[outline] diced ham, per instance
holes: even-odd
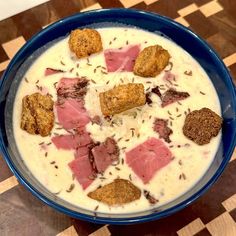
[[[89,150],[88,146],[84,146],[80,147],[77,147],[76,150],[75,154],[75,158],[80,157],[85,155],[89,155]]]
[[[59,149],[63,149],[67,150],[74,149],[88,145],[91,141],[90,135],[86,132],[82,133],[84,134],[65,135],[60,135],[52,137],[52,139],[51,139],[55,146]]]
[[[93,117],[92,116],[91,121],[94,125],[95,124],[101,125],[102,121],[100,117],[100,116],[97,115]]]
[[[88,155],[83,155],[85,156],[80,156],[78,157],[68,164],[73,173],[83,189],[85,189],[93,182],[93,178],[94,174],[89,160]]]
[[[61,124],[63,128],[67,129],[71,129],[85,126],[90,120],[88,115],[87,114],[82,100],[78,100],[69,98],[67,100],[66,98],[62,104],[57,104],[56,107],[57,115],[59,123]]]
[[[157,85],[156,87],[152,88],[151,92],[152,90],[152,93],[156,94],[160,99],[162,96],[160,90],[158,86]]]
[[[130,72],[133,71],[134,64],[137,57],[140,51],[140,45],[132,45],[134,46],[130,46],[122,48],[121,50],[117,49],[108,49],[104,51],[104,53],[107,69],[108,72],[122,71],[126,71]]]
[[[59,73],[63,73],[64,71],[59,69],[47,68],[46,67],[44,74],[46,76],[48,76]]]
[[[154,122],[154,128],[153,126],[154,131],[155,131],[159,134],[159,138],[163,138],[167,143],[170,143],[171,141],[169,137],[173,132],[168,126],[168,120],[156,118]]]
[[[59,83],[57,87],[57,92],[58,98],[83,98],[83,97],[86,93],[87,89],[86,87],[88,83],[89,82],[85,79],[79,78],[62,78]]]
[[[105,142],[101,144],[96,146],[92,149],[92,153],[94,158],[95,165],[98,172],[104,172],[107,168],[109,166],[115,161],[119,161],[118,160],[119,153],[118,148],[114,139],[108,138],[107,138]]]
[[[172,154],[170,151],[161,140],[154,138],[149,138],[148,140],[141,144],[137,146],[128,152],[126,154],[126,161],[127,163],[138,177],[142,180],[144,184],[148,183],[156,173],[159,170],[171,162]]]
[[[74,78],[62,78],[59,82],[57,89],[57,95],[58,97],[56,105],[56,109],[58,121],[64,129],[73,131],[73,134],[60,135],[52,137],[52,141],[58,149],[74,150],[75,161],[74,160],[68,164],[73,173],[83,189],[86,189],[93,181],[96,177],[95,168],[93,167],[94,163],[92,162],[90,157],[93,144],[92,140],[89,133],[86,130],[85,126],[90,120],[85,108],[83,99],[85,94],[86,94],[88,81],[86,79]]]
[[[162,107],[164,107],[175,102],[185,99],[190,96],[189,93],[185,92],[179,92],[172,88],[168,89],[162,96]]]

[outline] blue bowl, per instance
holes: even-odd
[[[96,223],[121,224],[141,223],[165,217],[178,211],[189,205],[209,189],[209,188],[219,177],[229,161],[234,149],[236,141],[236,106],[235,89],[228,71],[224,64],[210,46],[198,36],[187,28],[175,22],[168,18],[152,13],[127,9],[102,9],[78,14],[61,20],[49,26],[40,32],[25,44],[12,60],[5,72],[0,83],[0,111],[2,115],[0,117],[0,147],[7,164],[18,179],[29,191],[45,203],[54,208],[72,217]],[[45,189],[31,174],[28,170],[17,151],[16,145],[11,131],[12,127],[12,112],[14,97],[15,94],[11,91],[15,84],[19,83],[22,76],[19,76],[19,69],[29,56],[37,50],[49,42],[57,39],[66,35],[72,30],[79,27],[84,27],[94,23],[105,27],[115,23],[135,26],[153,32],[161,32],[179,45],[192,55],[201,65],[205,70],[212,81],[214,85],[219,97],[224,121],[222,131],[222,140],[219,146],[217,153],[213,162],[206,173],[196,185],[182,196],[167,204],[159,207],[153,210],[149,210],[137,213],[125,214],[98,214],[95,216],[93,212],[79,208],[57,197]]]

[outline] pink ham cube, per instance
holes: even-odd
[[[79,133],[71,135],[60,135],[52,137],[52,139],[51,139],[55,146],[59,149],[63,149],[68,150],[73,149],[77,149],[77,148],[85,146],[91,143],[91,139],[89,133],[85,132],[79,134]]]
[[[48,76],[59,73],[63,73],[64,71],[59,69],[47,68],[46,67],[44,74],[46,76]]]
[[[79,127],[84,127],[90,120],[84,107],[83,101],[81,100],[74,99],[70,98],[67,99],[66,98],[62,104],[57,104],[56,107],[57,114],[59,123],[66,129],[71,129]]]
[[[92,155],[93,155],[96,168],[99,173],[104,172],[113,162],[118,161],[119,155],[119,151],[116,143],[114,139],[110,138],[107,138],[105,142],[100,144],[96,146],[92,149]]]
[[[128,152],[126,154],[126,161],[127,163],[138,177],[142,180],[144,184],[148,183],[156,173],[159,170],[171,162],[172,154],[166,145],[159,139],[153,138],[149,138],[148,140],[141,144],[137,146]]]
[[[122,71],[126,71],[130,72],[133,71],[134,64],[137,57],[140,51],[140,45],[135,45],[131,46],[128,46],[121,49],[108,49],[104,51],[104,53],[107,69],[108,72]]]
[[[88,155],[84,155],[84,156],[77,157],[77,158],[68,164],[68,165],[83,189],[86,189],[93,181],[93,170],[89,160]]]

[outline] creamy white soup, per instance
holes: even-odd
[[[207,107],[219,115],[221,114],[220,106],[216,92],[208,76],[198,63],[185,51],[170,40],[156,34],[133,28],[116,27],[118,28],[101,28],[97,29],[102,39],[103,51],[82,59],[77,59],[70,51],[68,44],[68,37],[63,39],[56,43],[39,56],[26,73],[20,85],[15,99],[13,119],[15,140],[20,153],[26,165],[33,174],[47,189],[61,198],[81,208],[109,213],[124,213],[137,212],[159,206],[171,201],[183,194],[196,184],[207,170],[215,155],[220,139],[220,135],[211,139],[210,143],[205,145],[198,145],[184,136],[182,130],[186,114],[192,111]],[[56,87],[61,78],[81,78],[82,76],[88,80],[87,90],[84,100],[84,107],[89,117],[99,116],[101,120],[101,125],[90,121],[86,125],[86,129],[93,141],[103,143],[108,136],[114,139],[119,149],[119,162],[108,167],[102,175],[98,175],[84,190],[67,165],[75,159],[75,151],[56,147],[52,141],[52,137],[69,133],[63,129],[58,121],[56,109],[54,109],[55,117],[55,123],[50,136],[45,137],[30,134],[20,128],[20,124],[22,108],[22,100],[24,96],[37,92],[44,94],[48,93],[52,95],[53,102],[57,102],[57,92]],[[171,57],[169,65],[157,76],[144,78],[136,75],[131,71],[116,70],[115,72],[108,72],[103,50],[116,49],[121,51],[138,44],[141,50],[156,43],[168,51]],[[162,107],[160,99],[155,93],[150,93],[151,104],[146,104],[117,114],[108,119],[103,116],[99,100],[99,93],[107,91],[120,84],[139,83],[143,84],[146,94],[158,85],[161,94],[173,87],[178,91],[189,93],[189,97]],[[151,138],[159,139],[172,154],[171,160],[168,164],[157,170],[150,180],[146,183],[136,174],[127,162],[126,153]],[[130,181],[143,192],[139,199],[126,204],[111,206],[88,197],[88,193],[111,182],[118,177]],[[153,126],[156,118],[168,120],[168,126],[173,132],[169,137],[172,142],[167,142],[159,137],[159,133],[154,131]],[[143,193],[145,189],[158,201],[154,204],[150,204]],[[46,68],[51,68],[62,71],[45,76]],[[143,163],[136,164],[142,168]]]

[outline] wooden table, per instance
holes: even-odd
[[[12,174],[0,155],[0,235],[5,236],[17,235],[21,236],[62,235],[117,235],[175,235],[186,236],[197,235],[232,236],[236,235],[236,153],[235,151],[231,161],[218,181],[207,193],[187,208],[165,219],[143,224],[127,226],[98,225],[74,219],[60,213],[45,205],[29,193],[16,179]],[[233,77],[236,78],[236,0],[230,0],[112,0],[53,0],[16,15],[0,22],[0,73],[1,75],[11,59],[19,48],[30,38],[48,24],[75,13],[92,9],[118,7],[142,9],[155,12],[172,18],[190,28],[205,39],[218,53],[228,67]]]

